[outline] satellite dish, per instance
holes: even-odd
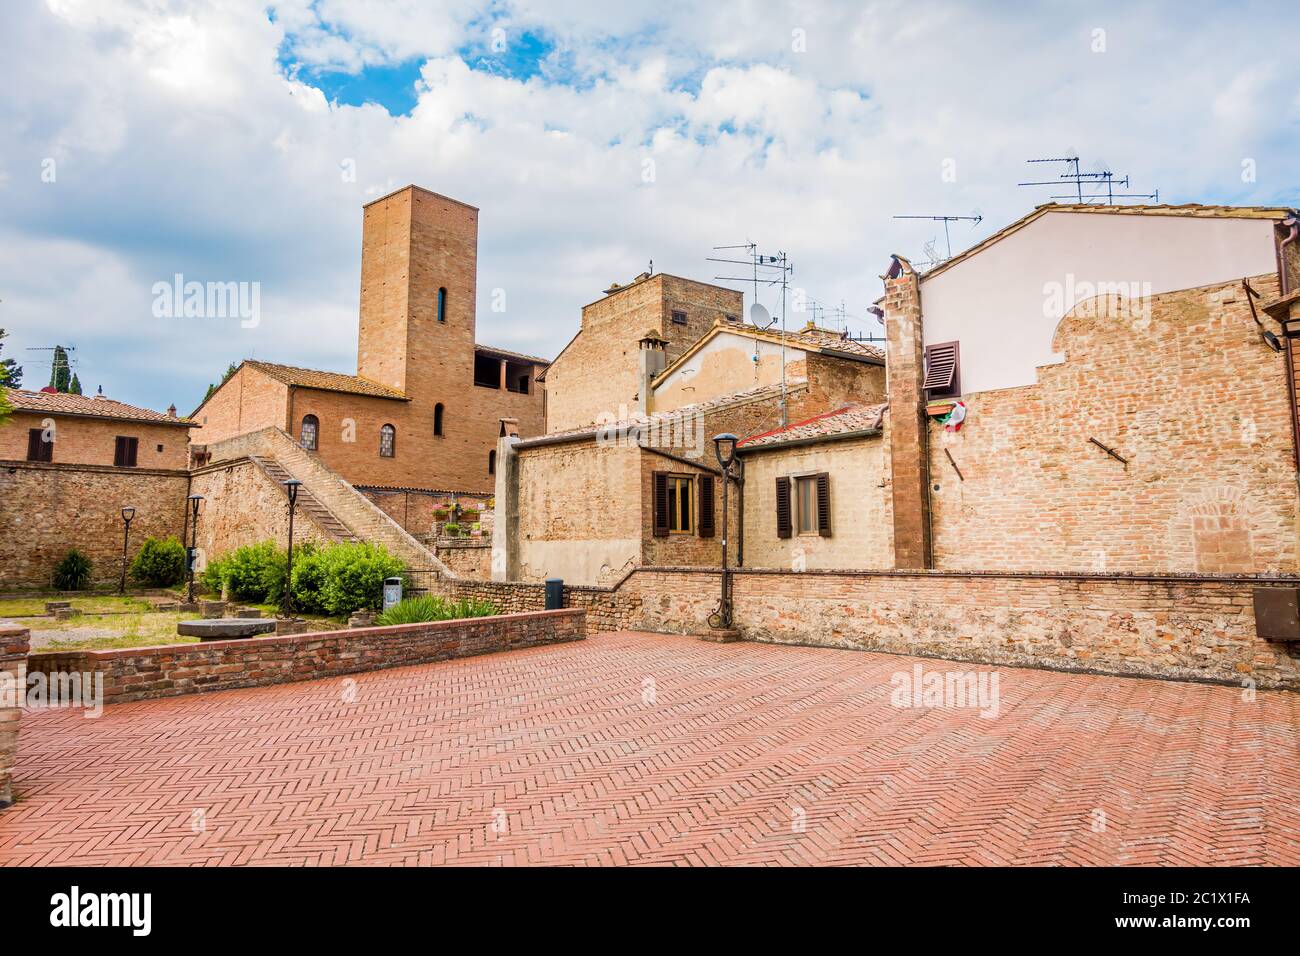
[[[755,302],[751,306],[749,312],[750,321],[754,326],[765,329],[772,324],[772,319],[767,308],[760,303]]]

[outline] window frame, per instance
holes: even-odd
[[[446,287],[440,287],[437,294],[436,307],[436,317],[438,322],[445,324],[446,320],[447,291]]]
[[[138,446],[139,440],[137,436],[116,435],[115,438],[114,467],[127,467],[131,468],[138,467]]]
[[[818,501],[817,472],[809,472],[789,475],[791,483],[792,529],[795,536],[819,536],[818,523]],[[805,515],[804,489],[809,489],[808,513]]]
[[[688,315],[686,311],[678,309],[673,309],[671,312],[671,324],[680,325],[688,325]]]
[[[311,414],[304,415],[300,423],[299,440],[299,444],[304,450],[313,451],[317,451],[319,446],[319,441],[320,425],[318,416]],[[312,430],[312,440],[310,445],[305,442],[307,428],[310,423]]]
[[[433,433],[435,437],[445,437],[445,405],[440,402],[435,404]]]
[[[26,460],[36,462],[49,463],[53,462],[53,452],[54,440],[46,441],[44,435],[47,429],[43,428],[28,428],[28,451]],[[33,455],[33,449],[42,449],[38,454]]]
[[[396,447],[396,427],[390,423],[385,423],[380,430],[379,457],[390,459],[395,459]],[[385,454],[385,439],[386,435],[389,439],[388,444],[388,450]]]
[[[697,504],[695,497],[696,475],[669,472],[667,476],[667,526],[669,535],[694,535],[698,523]],[[683,513],[686,519],[684,528],[682,524]],[[685,489],[685,498],[683,498],[682,489]],[[687,503],[683,509],[683,500]]]

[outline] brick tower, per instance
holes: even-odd
[[[401,392],[411,400],[413,417],[432,419],[434,404],[462,396],[474,372],[475,310],[478,209],[412,185],[367,204],[364,210],[358,360],[358,375]]]

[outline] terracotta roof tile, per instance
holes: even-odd
[[[191,427],[197,427],[197,423],[185,418],[173,417],[161,412],[131,405],[103,397],[13,389],[5,389],[10,404],[18,411],[55,415],[67,415],[142,422]]]
[[[406,396],[396,390],[357,376],[271,363],[249,359],[242,363],[286,384],[322,390],[384,398],[405,400]]]
[[[738,447],[745,448],[767,447],[803,440],[862,431],[880,430],[887,404],[854,404],[777,429],[748,437],[738,443]]]
[[[529,362],[541,365],[550,365],[550,360],[535,356],[481,344],[475,344],[475,351],[519,360],[525,362]]]

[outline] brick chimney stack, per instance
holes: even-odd
[[[924,408],[924,357],[919,278],[908,260],[896,255],[884,279],[886,289],[883,304],[887,358],[887,391],[889,407],[895,567],[909,569],[932,567],[930,525],[927,423]]]
[[[644,337],[639,340],[640,349],[639,354],[637,403],[636,414],[645,415],[650,413],[651,383],[666,368],[667,362],[666,348],[669,343],[653,330],[648,330]]]

